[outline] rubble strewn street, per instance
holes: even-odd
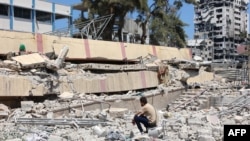
[[[91,72],[91,68],[102,70],[103,66],[96,66],[89,68],[85,65],[75,64],[68,62],[62,67],[55,67],[52,72],[41,69],[47,65],[32,67],[28,69],[16,71],[10,67],[18,62],[3,61],[1,66],[10,66],[1,70],[1,74],[6,75],[15,75],[15,78],[21,77],[24,81],[31,80],[33,89],[43,89],[49,93],[53,93],[57,97],[49,97],[42,100],[26,99],[20,100],[20,107],[11,108],[4,104],[0,104],[0,140],[13,141],[71,141],[122,140],[126,141],[133,140],[160,140],[187,141],[191,140],[206,141],[219,141],[223,140],[223,125],[228,124],[250,124],[250,114],[249,109],[250,105],[249,90],[245,88],[237,89],[234,81],[227,81],[227,78],[217,75],[212,72],[208,72],[205,67],[200,67],[200,70],[180,69],[173,65],[169,65],[160,60],[161,64],[167,66],[168,70],[167,74],[160,78],[165,82],[154,87],[147,89],[136,89],[122,92],[106,93],[82,93],[75,89],[76,85],[71,82],[77,78],[80,73],[82,77],[90,79],[106,77],[104,73],[102,74]],[[149,98],[149,102],[157,108],[158,127],[148,130],[148,133],[140,134],[136,126],[131,122],[135,112],[139,109],[138,100],[140,96],[145,96]],[[61,81],[66,81],[69,85],[68,91],[61,91],[56,89]],[[143,69],[154,66],[154,62],[159,66],[159,60],[153,59],[144,66],[138,69]],[[70,74],[76,74],[69,81],[66,77]],[[178,95],[174,97],[174,91],[179,91]],[[36,95],[35,91],[31,91],[31,96]],[[159,103],[157,97],[163,100]],[[117,68],[111,65],[105,65],[107,66]],[[84,69],[78,67],[83,65]]]

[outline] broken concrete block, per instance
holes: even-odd
[[[200,126],[202,125],[202,123],[200,119],[190,119],[189,117],[188,121],[188,125],[191,126],[193,125]]]
[[[67,140],[59,136],[54,135],[50,135],[48,141],[67,141]]]
[[[0,75],[0,96],[8,96],[6,97],[13,96],[28,96],[30,91],[32,88],[32,84],[30,80],[26,77],[17,75]]]
[[[226,125],[235,124],[235,120],[231,119],[226,119],[221,123],[224,125]]]
[[[43,116],[38,114],[33,113],[31,115],[36,118],[41,118]]]
[[[95,126],[91,129],[93,129],[93,133],[99,137],[103,137],[106,136],[107,132],[100,127],[99,126]]]
[[[82,118],[83,116],[83,111],[82,110],[74,109],[74,111],[76,118]]]
[[[32,101],[21,101],[21,109],[26,112],[30,112],[32,109],[34,105],[34,102]]]
[[[196,83],[200,83],[200,84],[211,81],[214,79],[214,73],[208,72],[203,71],[203,73],[202,71],[199,75],[192,77],[188,78],[187,80],[187,84],[190,85]]]
[[[38,84],[40,85],[36,85],[36,87],[31,90],[32,97],[33,96],[42,96],[47,93],[48,93],[48,88],[44,85],[46,84]]]
[[[219,118],[215,115],[207,115],[206,118],[209,123],[213,125],[219,125],[220,123],[220,122]]]
[[[13,57],[11,58],[21,64],[21,67],[24,68],[33,68],[44,67],[45,65],[45,61],[44,57],[43,57],[38,53],[32,53],[34,54],[29,54]]]
[[[179,138],[182,139],[187,139],[188,137],[188,133],[186,132],[179,132],[178,135]]]
[[[127,111],[128,113],[128,109],[126,108],[110,108],[109,111],[111,117],[118,118],[122,118]]]
[[[5,141],[22,141],[22,139],[16,138],[14,139],[9,139]]]
[[[58,97],[60,97],[62,99],[68,99],[73,98],[74,94],[71,92],[65,92],[61,93]]]
[[[7,106],[3,104],[0,104],[0,111],[4,111],[9,113],[10,112]]]
[[[214,137],[205,135],[200,136],[198,137],[198,141],[215,141]]]
[[[0,111],[0,119],[7,118],[9,114],[8,112],[4,111]]]
[[[54,113],[52,112],[48,112],[46,116],[47,116],[48,119],[53,119],[54,117]]]
[[[206,135],[207,136],[211,136],[212,135],[212,131],[207,129],[201,129],[197,131],[198,136],[202,136]]]
[[[236,123],[240,123],[245,119],[241,116],[234,116],[234,119]]]

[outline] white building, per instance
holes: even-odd
[[[213,59],[218,60],[232,60],[237,59],[238,55],[236,49],[238,44],[239,44],[245,40],[249,31],[249,15],[247,12],[247,7],[250,0],[197,0],[198,4],[195,7],[195,15],[194,19],[195,27],[195,39],[209,39],[214,42],[214,46],[212,54],[213,55]]]
[[[56,28],[56,24],[54,23],[58,20],[67,18],[66,19],[70,22],[67,23],[71,24],[72,22],[72,10],[71,6],[62,5],[49,2],[40,0],[0,0],[0,30],[12,30],[25,32],[42,33],[54,31]]]

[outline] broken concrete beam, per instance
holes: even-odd
[[[148,88],[157,87],[159,83],[158,78],[158,73],[153,71],[134,71],[136,72],[116,73],[111,73],[105,74],[105,76],[90,78],[78,77],[74,77],[76,78],[72,80],[71,79],[72,83],[69,83],[67,79],[62,80],[60,86],[59,85],[61,94],[62,93],[66,91],[70,92],[71,90],[72,92],[71,85],[74,86],[75,91],[79,93],[96,93],[111,92],[126,91],[140,89]]]
[[[22,32],[6,31],[0,30],[0,37],[1,35],[0,41],[3,45],[0,50],[0,54],[6,54],[10,52],[18,52],[18,47],[24,40],[25,37],[25,45],[27,46],[27,50],[33,52],[41,52],[45,54],[54,50],[50,47],[54,46],[55,52],[57,54],[59,54],[61,47],[62,49],[62,44],[66,43],[69,47],[69,54],[67,55],[67,59],[76,59],[80,60],[102,58],[102,60],[124,60],[125,58],[128,60],[137,58],[143,56],[147,56],[148,54],[152,54],[156,56],[160,59],[170,59],[174,58],[190,60],[192,59],[192,54],[190,53],[191,49],[187,48],[181,48],[181,49],[173,47],[160,46],[144,45],[128,43],[113,42],[107,41],[83,39],[70,38],[66,37],[61,37],[42,34],[26,33]],[[105,48],[105,51],[99,48],[101,47]]]
[[[45,87],[45,84],[43,84],[33,85],[33,83],[31,79],[32,77],[29,78],[24,76],[12,75],[0,75],[0,96],[7,96],[5,97],[14,96],[42,96],[48,92],[48,88]]]
[[[41,54],[35,53],[31,53],[33,54],[29,54],[13,57],[12,58],[12,59],[19,63],[20,63],[22,69],[30,68],[34,68],[45,67],[46,61],[45,63],[45,58],[40,55]]]
[[[54,61],[48,61],[47,64],[47,68],[55,70],[62,68],[66,55],[67,56],[69,49],[69,47],[65,46],[61,49],[61,50],[56,60]]]

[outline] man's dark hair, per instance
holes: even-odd
[[[147,104],[147,101],[146,97],[142,96],[140,99],[140,102],[146,104]]]

